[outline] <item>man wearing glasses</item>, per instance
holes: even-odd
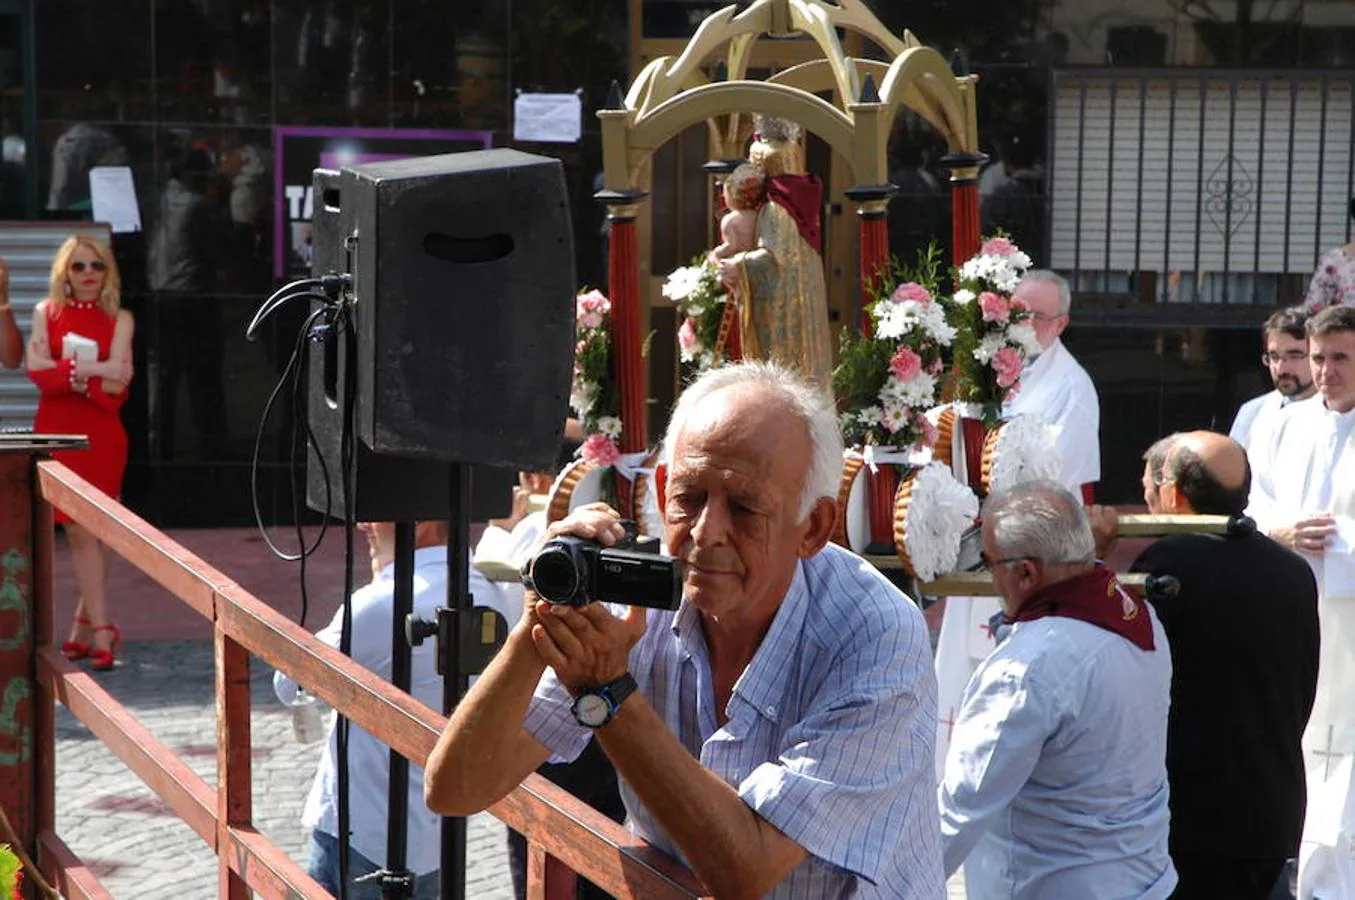
[[[1245,402],[1237,412],[1229,436],[1250,451],[1262,444],[1274,423],[1275,416],[1291,403],[1312,397],[1316,391],[1308,360],[1308,338],[1304,327],[1312,314],[1300,306],[1280,309],[1268,318],[1262,329],[1263,353],[1261,358],[1274,384],[1274,390]]]
[[[1311,399],[1294,404],[1277,418],[1258,456],[1247,511],[1267,535],[1302,555],[1312,570],[1319,588],[1320,652],[1316,698],[1303,741],[1308,797],[1304,834],[1299,857],[1299,898],[1349,897],[1355,881],[1355,695],[1355,307],[1341,305],[1323,309],[1306,322],[1311,373],[1319,393]]]
[[[1042,352],[1027,360],[1018,394],[1002,408],[1003,418],[1026,414],[1041,420],[1053,430],[1059,461],[1057,481],[1090,504],[1093,486],[1100,476],[1099,429],[1099,401],[1092,379],[1062,343],[1061,336],[1070,323],[1071,294],[1067,281],[1050,270],[1032,270],[1023,277],[1012,296],[1031,310],[1031,322]],[[938,773],[944,761],[951,727],[962,693],[973,671],[994,647],[991,632],[985,627],[998,608],[989,598],[950,597],[945,602],[936,654],[938,686]]]
[[[978,668],[966,689],[938,791],[945,870],[948,875],[964,864],[968,897],[1080,897],[1167,898],[1178,881],[1168,853],[1169,808],[1165,756],[1172,665],[1163,629],[1148,606],[1119,587],[1113,572],[1095,562],[1093,535],[1080,499],[1058,483],[1035,480],[990,496],[984,508],[981,543],[1004,609],[996,648]]]

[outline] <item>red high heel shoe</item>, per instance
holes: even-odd
[[[93,632],[110,631],[114,634],[110,647],[106,649],[91,647],[88,656],[90,663],[90,668],[97,671],[104,671],[111,670],[114,666],[116,655],[116,651],[121,639],[120,629],[115,623],[94,627]]]
[[[86,658],[90,654],[91,644],[69,640],[62,643],[61,651],[68,660],[75,661]],[[76,625],[88,626],[92,623],[86,616],[77,616],[74,621]]]

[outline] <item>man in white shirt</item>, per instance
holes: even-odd
[[[348,727],[350,820],[349,897],[355,900],[378,900],[382,889],[374,882],[355,884],[355,879],[385,867],[389,773],[389,747],[352,722]],[[367,537],[374,580],[352,594],[351,657],[384,679],[391,678],[391,620],[395,586],[395,526],[391,523],[363,523],[359,527]],[[303,812],[303,824],[312,831],[307,873],[333,894],[339,894],[336,737],[332,728]],[[407,868],[417,876],[415,900],[436,900],[439,896],[440,818],[423,803],[423,769],[409,766],[407,837]],[[436,620],[436,609],[447,603],[447,528],[441,521],[416,524],[413,584],[413,613],[425,619]],[[443,681],[436,671],[436,641],[428,641],[411,649],[410,694],[433,709],[442,709]],[[477,606],[490,607],[508,615],[497,589],[471,567],[469,586]],[[293,704],[299,685],[282,672],[275,672],[274,689],[283,704]],[[333,647],[339,648],[343,611],[341,607],[316,637]]]
[[[1003,601],[997,648],[982,663],[966,688],[938,793],[945,869],[948,876],[964,864],[967,895],[974,898],[1167,898],[1178,880],[1168,853],[1169,809],[1165,756],[1172,666],[1164,632],[1149,606],[1121,589],[1112,571],[1096,562],[1093,535],[1079,497],[1056,483],[1035,480],[990,496],[984,507],[982,536],[985,562]]]
[[[479,563],[483,561],[502,562],[519,571],[542,542],[548,524],[545,510],[529,511],[529,501],[532,495],[543,495],[549,492],[554,477],[550,473],[519,471],[518,483],[513,489],[513,498],[510,514],[507,518],[489,520],[474,551],[474,562]],[[494,584],[508,605],[511,615],[506,614],[510,630],[522,613],[524,589],[520,582],[500,582]]]
[[[1311,371],[1318,395],[1293,404],[1277,418],[1256,471],[1247,511],[1268,535],[1302,555],[1313,569],[1319,587],[1320,652],[1317,694],[1303,743],[1308,793],[1308,804],[1299,859],[1299,898],[1355,897],[1355,779],[1351,779],[1355,755],[1355,436],[1355,307],[1335,306],[1319,311],[1306,323]]]
[[[1018,394],[1004,406],[1003,416],[1030,415],[1048,424],[1053,430],[1060,462],[1058,481],[1090,504],[1092,487],[1100,476],[1099,429],[1099,401],[1092,379],[1062,343],[1061,336],[1070,321],[1071,295],[1067,281],[1052,271],[1034,269],[1023,277],[1012,297],[1031,310],[1031,323],[1043,350],[1027,362]],[[991,598],[952,597],[946,600],[936,654],[938,685],[938,773],[945,757],[953,723],[964,688],[975,669],[996,645],[988,622],[998,611],[998,603]]]
[[[1311,398],[1316,391],[1308,361],[1308,338],[1304,327],[1312,314],[1300,305],[1279,310],[1270,316],[1262,328],[1263,353],[1262,358],[1274,385],[1272,391],[1249,400],[1240,407],[1228,435],[1247,449],[1263,444],[1279,412],[1291,403]],[[1256,461],[1255,454],[1250,454],[1254,468]]]

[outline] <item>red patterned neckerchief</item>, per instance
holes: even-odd
[[[1108,567],[1099,564],[1088,571],[1044,587],[1029,596],[1016,615],[1005,617],[1008,623],[1029,621],[1052,615],[1074,618],[1118,634],[1146,651],[1154,650],[1154,642],[1150,617],[1145,603],[1125,590]]]

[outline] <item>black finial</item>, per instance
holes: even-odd
[[[603,108],[610,110],[620,110],[625,108],[623,95],[621,87],[618,81],[614,79],[611,83]]]
[[[1165,575],[1149,575],[1145,580],[1145,598],[1151,601],[1171,599],[1179,595],[1181,588],[1180,582],[1175,576]]]
[[[962,48],[957,46],[952,50],[949,61],[949,65],[953,73],[958,77],[968,76],[969,70],[967,55]]]
[[[862,85],[859,102],[864,103],[879,103],[880,99],[877,87],[872,73],[868,73]]]
[[[726,64],[722,59],[718,64],[715,71],[713,81],[718,82],[723,82],[728,80],[728,69]]]

